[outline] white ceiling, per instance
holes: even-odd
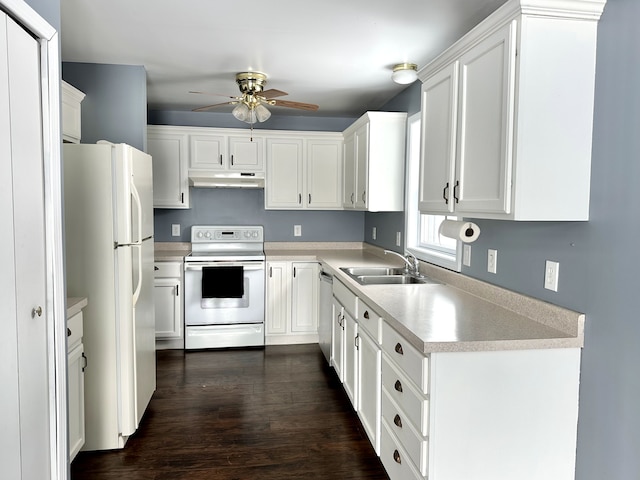
[[[258,1],[252,0],[61,0],[61,37],[63,61],[132,65],[143,65],[147,73],[148,105],[151,110],[190,110],[197,107],[227,101],[222,97],[191,94],[191,90],[212,92],[231,96],[239,93],[234,74],[243,71],[260,71],[268,75],[267,88],[275,88],[289,93],[285,100],[319,104],[317,113],[271,106],[274,114],[333,116],[360,116],[364,111],[377,109],[402,90],[404,86],[394,84],[390,78],[392,65],[403,62],[417,63],[420,68],[505,2],[505,0],[317,0],[313,2],[301,0]],[[229,111],[226,106],[214,111]]]

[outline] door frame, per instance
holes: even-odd
[[[64,255],[62,207],[61,152],[62,138],[60,128],[60,74],[59,39],[57,31],[50,25],[32,8],[22,0],[0,0],[0,8],[17,21],[38,40],[40,47],[40,70],[44,182],[46,301],[47,342],[49,410],[50,460],[50,479],[67,480],[69,476],[67,410],[67,362],[66,339],[66,298],[64,280]]]

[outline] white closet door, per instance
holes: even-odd
[[[5,14],[0,14],[0,61],[3,65],[0,69],[0,147],[3,151],[0,161],[0,196],[3,206],[0,217],[3,227],[0,248],[3,266],[0,281],[2,318],[9,321],[3,322],[3,333],[0,345],[2,370],[3,396],[0,402],[7,425],[3,422],[3,438],[14,444],[6,447],[3,442],[0,457],[3,473],[7,478],[40,479],[50,478],[49,396],[47,362],[47,315],[45,269],[44,190],[40,74],[40,55],[38,42]]]

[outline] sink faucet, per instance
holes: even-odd
[[[413,275],[420,275],[419,270],[419,263],[417,258],[412,254],[406,251],[404,256],[401,254],[394,251],[388,250],[384,250],[384,253],[387,254],[391,253],[399,257],[406,263],[407,267],[406,267],[408,272]]]

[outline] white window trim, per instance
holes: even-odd
[[[462,248],[462,242],[457,241],[455,255],[436,248],[427,248],[419,245],[419,236],[418,232],[419,224],[418,220],[420,213],[418,209],[420,162],[420,147],[412,142],[416,133],[420,135],[421,114],[419,112],[407,118],[407,130],[405,196],[405,251],[409,252],[421,260],[430,263],[459,272],[461,271]]]

